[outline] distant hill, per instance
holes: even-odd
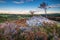
[[[16,20],[22,18],[28,18],[33,16],[30,14],[0,14],[0,21],[2,21],[3,19],[3,21],[8,19],[9,20]],[[59,21],[60,21],[60,13],[55,13],[53,14],[52,12],[51,14],[47,14],[47,19],[48,18],[52,20]],[[46,15],[44,14],[34,14],[34,16],[40,16],[40,15],[45,17]]]
[[[52,14],[47,14],[47,16],[51,17],[50,16],[56,17],[60,17],[60,13],[54,13],[56,14],[50,13]],[[45,14],[41,14],[42,16],[46,16]]]

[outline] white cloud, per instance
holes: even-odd
[[[33,0],[25,0],[29,2],[31,1],[35,1]]]
[[[35,0],[21,0],[19,1],[13,1],[13,3],[20,4],[27,2],[31,2]]]
[[[54,4],[47,7],[54,8],[60,7],[60,4]]]
[[[23,11],[15,11],[9,10],[11,11],[5,10],[0,10],[0,13],[7,14],[28,14],[29,12],[30,11],[25,11],[27,10]]]
[[[13,1],[13,3],[20,4],[24,3],[24,1]]]

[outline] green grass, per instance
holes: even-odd
[[[58,23],[57,26],[60,27],[60,23]]]

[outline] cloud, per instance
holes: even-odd
[[[13,3],[20,4],[24,3],[24,1],[13,1]]]
[[[0,10],[0,15],[1,13],[4,14],[28,14],[30,12],[25,10],[23,11],[21,11],[17,10],[19,11],[13,10]]]
[[[35,1],[33,0],[25,0],[29,2],[31,1]]]
[[[5,3],[5,1],[4,0],[0,0],[0,3]]]
[[[47,7],[54,8],[60,7],[60,4],[54,4]]]
[[[27,2],[31,2],[35,0],[21,0],[19,1],[13,1],[13,3],[20,4]]]

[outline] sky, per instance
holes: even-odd
[[[32,11],[37,11],[34,13],[39,14],[44,14],[44,10],[40,8],[38,8],[42,2],[45,2],[47,5],[48,8],[49,6],[52,7],[47,9],[47,13],[60,13],[60,0],[0,0],[0,13],[4,13],[13,14],[29,14],[31,10]]]

